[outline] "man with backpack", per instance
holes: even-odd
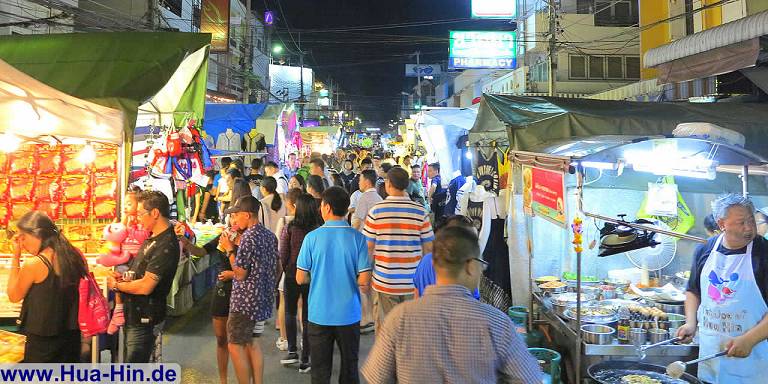
[[[126,276],[131,278],[117,280],[110,278],[107,285],[110,289],[123,294],[125,317],[125,363],[148,363],[154,347],[156,337],[161,333],[166,315],[166,299],[171,288],[180,257],[180,245],[170,221],[170,206],[167,197],[160,192],[154,191],[146,191],[139,194],[137,213],[138,221],[143,228],[152,232],[152,237],[146,240],[130,263]]]

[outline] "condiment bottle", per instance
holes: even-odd
[[[619,320],[617,328],[617,336],[619,343],[624,344],[630,344],[630,312],[626,307],[622,307],[619,311]]]

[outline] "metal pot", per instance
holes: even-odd
[[[639,346],[644,345],[647,341],[647,337],[648,331],[642,328],[630,328],[630,340],[632,345]]]
[[[581,326],[581,333],[586,343],[593,344],[604,345],[611,344],[616,330],[610,326],[595,324],[586,324]]]
[[[650,329],[648,332],[650,339],[651,344],[655,344],[659,342],[664,341],[669,339],[669,333],[667,330],[661,329]]]

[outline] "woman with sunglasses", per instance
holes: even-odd
[[[17,224],[19,231],[14,240],[15,246],[7,288],[7,294],[10,302],[17,303],[23,299],[20,320],[20,329],[26,336],[24,363],[45,363],[78,362],[80,357],[81,335],[78,323],[78,291],[79,281],[88,274],[87,265],[81,253],[67,240],[49,217],[44,213],[37,211],[31,211],[22,216]],[[26,258],[23,267],[20,262],[22,249],[34,257]]]

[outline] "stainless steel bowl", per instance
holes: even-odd
[[[581,333],[586,343],[590,344],[594,344],[603,345],[611,344],[616,330],[610,326],[595,324],[586,324],[581,326]]]
[[[644,345],[647,341],[648,330],[641,328],[630,328],[630,340],[633,345],[638,346]]]
[[[681,314],[672,313],[668,313],[667,315],[670,324],[670,328],[678,328],[685,324],[686,320],[685,315]]]
[[[551,302],[556,313],[562,317],[565,317],[565,312],[567,307],[571,304],[575,304],[577,296],[576,293],[569,292],[565,293],[556,294],[551,297]],[[587,302],[595,299],[595,297],[590,295],[582,294],[581,297],[582,306]]]
[[[538,285],[539,289],[546,294],[550,294],[550,295],[559,293],[563,293],[567,290],[567,286],[564,285],[560,287],[552,288],[546,288],[541,286],[543,285]]]
[[[654,307],[658,308],[665,312],[669,314],[684,314],[684,302],[664,302],[654,301],[650,303],[652,303]]]

